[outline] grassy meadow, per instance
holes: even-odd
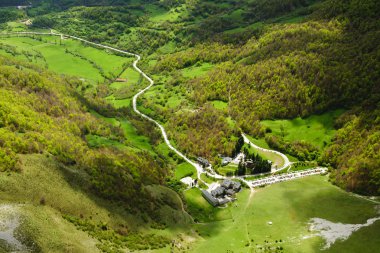
[[[179,179],[190,176],[191,177],[195,179],[196,177],[197,179],[197,173],[194,167],[190,164],[185,162],[178,165],[177,166],[175,169],[175,172],[174,177],[179,180]]]
[[[267,120],[261,121],[261,124],[272,131],[272,134],[283,137],[286,141],[299,141],[303,140],[316,146],[322,148],[332,141],[331,140],[335,132],[334,125],[334,120],[344,112],[343,110],[335,110],[319,115],[313,115],[304,119],[298,118],[287,120]]]
[[[275,167],[279,168],[283,166],[285,162],[283,158],[279,155],[278,154],[256,148],[248,144],[244,144],[243,148],[247,148],[251,153],[259,154],[262,158],[266,160],[270,160],[272,163],[272,165],[277,166]],[[254,138],[248,138],[252,141],[251,142],[263,148],[270,149],[267,145],[265,142],[265,144],[261,141],[257,141],[255,142],[251,140]]]
[[[202,64],[186,68],[182,69],[181,71],[184,77],[192,78],[199,77],[206,74],[206,73],[214,68],[214,65],[210,63],[202,63]]]
[[[328,182],[326,176],[312,176],[305,178],[273,185],[258,189],[257,188],[251,197],[248,189],[238,194],[238,200],[223,209],[215,209],[224,214],[229,213],[230,218],[211,222],[197,224],[193,227],[203,239],[194,244],[189,252],[267,252],[263,249],[269,246],[273,250],[277,247],[282,247],[284,252],[348,252],[376,252],[378,240],[372,237],[380,232],[380,221],[370,226],[360,229],[345,241],[339,241],[326,251],[321,250],[324,244],[323,240],[308,230],[308,223],[311,218],[318,217],[334,222],[351,223],[365,223],[367,219],[378,216],[375,203],[354,196],[339,189]],[[202,208],[202,200],[194,198],[192,204],[196,203],[198,208]],[[362,238],[367,242],[366,247],[362,247]],[[269,225],[270,220],[273,224]]]
[[[87,136],[89,143],[95,146],[105,146],[113,144],[116,144],[116,147],[124,147],[128,146],[143,150],[147,150],[148,151],[153,152],[153,148],[149,141],[148,137],[141,135],[137,134],[137,129],[133,126],[131,122],[126,119],[108,118],[103,116],[99,114],[94,111],[91,111],[92,114],[101,119],[117,127],[121,127],[127,139],[125,144],[114,141],[96,136]]]
[[[14,47],[17,53],[15,57],[33,62],[45,66],[51,70],[60,73],[81,78],[94,85],[105,81],[105,77],[119,76],[122,72],[122,78],[136,78],[129,72],[123,72],[124,68],[124,64],[131,64],[132,58],[118,56],[107,51],[88,46],[81,42],[69,39],[61,40],[60,37],[52,36],[36,36],[35,38],[29,37],[0,37],[0,43]],[[37,54],[43,57],[26,57],[26,54],[35,55]],[[0,52],[1,53],[10,55],[2,49]]]

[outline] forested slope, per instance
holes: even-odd
[[[86,140],[85,136],[89,134],[105,137],[116,142],[125,143],[124,133],[118,128],[106,123],[87,112],[88,108],[79,100],[74,88],[80,80],[60,77],[36,66],[4,57],[0,57],[0,92],[1,96],[0,107],[0,171],[17,171],[22,167],[18,158],[17,154],[28,154],[43,153],[54,156],[59,162],[86,172],[90,175],[91,187],[93,192],[108,199],[121,200],[129,200],[125,203],[131,207],[145,207],[145,203],[143,186],[149,184],[158,184],[162,183],[167,172],[146,152],[140,152],[129,149],[122,149],[109,147],[95,148],[90,148]]]
[[[223,45],[219,43],[204,42],[192,48],[162,57],[155,67],[157,71],[175,71],[202,62],[210,62],[219,65],[203,77],[188,81],[188,85],[193,92],[193,100],[201,107],[206,101],[219,100],[228,102],[230,114],[243,130],[256,136],[264,136],[266,130],[257,123],[261,119],[302,117],[336,108],[356,108],[344,114],[337,125],[342,128],[335,137],[333,145],[327,150],[323,160],[326,164],[331,163],[337,171],[334,175],[338,184],[344,188],[362,193],[379,194],[379,175],[378,136],[380,61],[378,40],[380,40],[378,13],[380,5],[375,1],[358,2],[354,1],[325,1],[313,13],[306,22],[295,24],[278,24],[265,28],[259,37],[253,37],[242,45]],[[301,143],[290,144],[272,137],[266,140],[272,147],[296,154],[300,151],[306,159],[314,159],[315,155],[308,155],[315,150],[312,146]]]

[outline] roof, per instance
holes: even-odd
[[[226,192],[227,195],[232,195],[236,192],[232,189],[228,189]]]
[[[225,189],[224,188],[219,186],[220,187],[218,187],[215,189],[211,191],[211,195],[215,196],[213,197],[223,195],[225,193]]]
[[[222,162],[226,162],[227,163],[232,161],[232,158],[230,157],[222,157]]]
[[[230,202],[230,200],[226,198],[222,199],[219,199],[219,203],[220,205],[225,204],[229,202]]]
[[[197,160],[198,162],[206,164],[209,164],[209,161],[206,159],[202,157],[198,157]]]
[[[234,190],[240,190],[241,186],[241,183],[239,182],[234,182],[233,187]]]
[[[221,186],[225,188],[226,189],[231,189],[231,188],[236,191],[240,190],[241,186],[241,183],[239,182],[233,181],[229,179],[225,179],[222,183]]]
[[[227,189],[232,187],[233,182],[231,180],[227,179],[226,179],[222,182],[221,186]]]
[[[202,190],[202,195],[212,206],[216,206],[219,205],[219,201],[211,195],[208,191],[204,190]]]

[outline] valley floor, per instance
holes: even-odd
[[[336,234],[336,240],[326,249],[326,242],[317,232],[310,229],[313,218],[320,218],[334,223],[351,224],[365,224],[369,218],[380,217],[379,209],[380,205],[345,192],[328,182],[327,176],[318,175],[277,184],[258,189],[256,189],[252,197],[248,189],[238,194],[238,200],[225,209],[219,209],[215,221],[200,223],[193,226],[201,238],[195,243],[191,245],[190,252],[269,252],[264,250],[270,248],[270,252],[376,252],[380,241],[379,237],[373,236],[380,233],[380,221],[376,220],[373,224],[359,229],[346,238],[341,234]]]

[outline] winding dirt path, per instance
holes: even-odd
[[[258,146],[249,140],[245,134],[243,132],[242,135],[245,143],[249,144],[256,149],[260,150],[264,152],[273,153],[281,157],[284,161],[284,162],[283,166],[277,169],[276,171],[282,170],[286,168],[292,164],[289,160],[287,156],[279,151],[266,149]]]

